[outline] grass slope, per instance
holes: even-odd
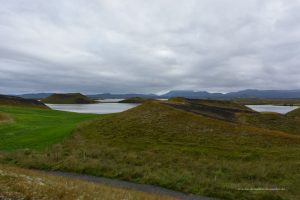
[[[127,180],[136,182],[153,184],[185,192],[227,199],[254,200],[283,199],[295,199],[299,196],[300,178],[299,162],[300,154],[300,137],[282,132],[246,126],[210,118],[177,109],[163,103],[152,101],[125,112],[108,116],[80,126],[73,135],[62,143],[54,146],[45,152],[25,151],[2,153],[0,160],[4,162],[12,162],[23,166],[72,171]],[[284,188],[284,191],[243,191],[238,188]]]
[[[19,97],[3,95],[0,95],[0,105],[6,105],[13,106],[24,107],[35,108],[46,109],[50,109],[46,105],[41,102],[37,100],[31,99],[26,99]]]
[[[93,100],[86,96],[79,93],[69,93],[67,94],[53,94],[48,97],[44,99],[42,99],[42,102],[52,104],[84,104],[95,103],[97,102]]]
[[[71,134],[71,131],[75,128],[78,123],[95,118],[98,115],[88,114],[81,114],[51,110],[43,109],[24,108],[20,107],[4,106],[0,106],[0,113],[6,113],[6,115],[1,114],[0,116],[10,116],[15,121],[12,123],[5,123],[0,125],[0,150],[13,150],[23,148],[37,149],[41,149],[47,147],[47,146],[61,141],[62,139]]]
[[[300,108],[298,108],[286,114],[287,116],[291,117],[295,117],[299,119],[300,119]]]
[[[0,165],[0,199],[36,199],[51,200],[55,199],[57,200],[61,199],[66,200],[82,199],[89,200],[114,200],[118,199],[135,200],[175,200],[174,198],[130,190],[115,188],[109,186],[76,180],[69,178],[58,177],[19,168],[4,165]]]

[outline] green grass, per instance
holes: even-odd
[[[51,110],[43,109],[24,108],[20,107],[4,106],[0,106],[0,112],[5,113],[13,119],[13,123],[6,123],[0,124],[0,150],[13,150],[25,148],[34,149],[42,149],[52,144],[62,141],[65,137],[69,136],[78,123],[98,117],[100,115],[88,114],[81,114]]]
[[[140,106],[122,113],[110,115],[79,126],[72,136],[60,143],[53,146],[44,152],[32,151],[25,151],[3,152],[0,156],[1,161],[28,167],[34,167],[47,169],[71,171],[109,177],[143,183],[158,185],[180,191],[225,199],[255,200],[288,199],[297,199],[300,195],[299,191],[300,185],[300,137],[292,134],[256,127],[243,125],[210,118],[176,109],[159,102],[148,102]],[[239,191],[238,188],[284,188],[284,191]]]

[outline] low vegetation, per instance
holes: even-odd
[[[28,107],[35,108],[46,109],[50,109],[45,104],[37,100],[31,99],[26,99],[19,97],[3,95],[0,95],[0,106],[3,105],[15,106],[20,107]]]
[[[77,125],[78,123],[98,117],[98,115],[90,114],[80,114],[76,113],[66,112],[44,109],[38,109],[21,107],[9,106],[0,106],[0,150],[12,150],[24,148],[35,149],[42,149],[52,144],[62,141],[62,139],[70,135],[72,131]],[[13,123],[1,123],[1,119],[6,122],[8,121]]]
[[[109,186],[76,180],[70,178],[66,178],[35,172],[28,170],[4,165],[0,165],[0,199],[36,199],[51,200],[55,199],[57,200],[61,199],[66,200],[82,199],[91,200],[114,200],[118,199],[135,200],[175,200],[174,198],[130,190],[115,188]]]
[[[122,113],[108,115],[83,124],[76,129],[73,134],[62,142],[54,145],[42,151],[28,149],[8,152],[3,150],[0,156],[0,162],[17,164],[21,166],[54,170],[70,171],[127,180],[133,182],[153,184],[184,192],[225,199],[255,200],[282,199],[296,199],[299,195],[300,181],[300,169],[299,165],[300,151],[300,137],[296,134],[236,123],[216,119],[180,109],[174,108],[171,104],[155,101],[150,101]]]
[[[42,99],[42,102],[50,104],[84,104],[97,103],[97,102],[93,100],[86,96],[79,93],[69,93],[67,94],[53,94],[49,96],[46,98]]]

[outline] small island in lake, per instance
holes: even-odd
[[[97,102],[84,95],[80,93],[67,93],[65,94],[53,94],[48,97],[41,100],[43,103],[54,104],[86,104],[97,103]]]

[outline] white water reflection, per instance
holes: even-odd
[[[99,114],[116,113],[124,111],[137,106],[140,104],[115,103],[97,103],[95,104],[46,104],[52,109],[57,110],[74,112],[81,113],[94,113]]]
[[[248,105],[246,106],[258,112],[274,112],[278,113],[285,114],[293,110],[298,108],[298,106],[283,106],[267,105]]]

